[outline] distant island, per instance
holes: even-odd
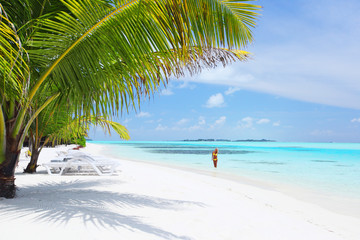
[[[261,139],[260,140],[252,139],[249,139],[245,140],[233,140],[236,142],[276,142],[276,140]]]
[[[276,142],[275,140],[261,139],[254,139],[238,140],[221,139],[186,139],[181,141],[197,141],[201,142],[199,141],[213,142],[217,141],[234,142]]]

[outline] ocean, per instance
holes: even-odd
[[[212,142],[200,141],[121,141],[117,142],[99,141],[91,141],[91,143],[104,145],[107,153],[116,157],[170,165],[204,171],[224,173],[269,183],[285,184],[321,193],[333,194],[337,196],[360,199],[360,143],[297,143],[275,142],[225,142],[216,141]],[[218,159],[218,168],[214,169],[211,159],[211,153],[217,146],[219,150]]]

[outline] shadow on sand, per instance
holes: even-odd
[[[205,206],[201,203],[197,202],[183,201],[159,198],[142,195],[121,193],[90,189],[100,184],[103,186],[112,182],[102,181],[90,181],[77,181],[54,183],[44,183],[34,186],[20,188],[16,199],[2,199],[0,206],[0,210],[1,218],[16,218],[32,214],[34,215],[34,221],[46,222],[56,224],[68,224],[72,218],[81,218],[85,226],[91,224],[98,228],[102,228],[106,229],[110,228],[115,229],[121,227],[129,229],[135,229],[166,239],[191,239],[186,236],[179,236],[167,231],[145,223],[135,216],[124,215],[111,210],[115,208],[121,211],[122,208],[141,207],[147,207],[161,209],[178,209],[184,204],[188,205]]]

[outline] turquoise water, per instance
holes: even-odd
[[[174,141],[154,142],[150,141],[144,142],[109,142],[91,141],[91,143],[104,145],[108,154],[129,159],[169,164],[201,170],[214,170],[211,159],[211,153],[216,146],[219,150],[218,171],[270,182],[285,183],[317,191],[337,193],[342,196],[360,198],[360,143],[293,143],[271,142],[196,142]]]

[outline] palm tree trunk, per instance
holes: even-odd
[[[33,144],[32,146],[31,155],[31,159],[29,163],[24,171],[24,173],[34,173],[36,172],[36,168],[38,167],[37,163],[40,152],[38,146],[37,148],[36,144]]]
[[[17,149],[19,139],[15,138],[7,137],[6,146],[5,157],[5,161],[1,164],[0,165],[0,197],[10,198],[14,198],[16,190],[15,185],[15,176],[14,178],[15,169],[17,165],[19,157],[20,152],[21,151]]]

